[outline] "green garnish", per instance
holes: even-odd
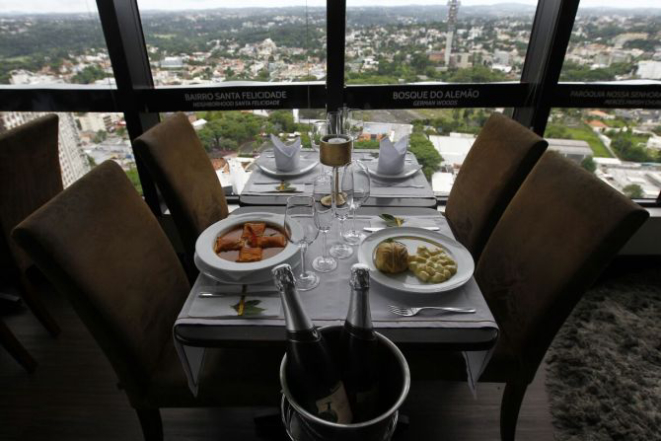
[[[275,187],[277,191],[285,192],[290,191],[292,188],[291,184],[289,182],[285,181],[281,181],[281,183]]]
[[[385,222],[387,227],[398,227],[403,225],[405,221],[403,218],[401,218],[394,216],[390,214],[385,213],[378,216]]]
[[[246,316],[262,314],[261,313],[266,310],[257,306],[261,303],[261,300],[251,300],[245,301],[245,296],[242,296],[240,300],[237,304],[231,306],[236,311],[238,316],[248,315]]]

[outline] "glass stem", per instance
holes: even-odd
[[[356,231],[356,208],[352,208],[352,232],[355,233]]]
[[[329,251],[327,247],[327,237],[328,231],[324,230],[323,232],[322,230],[322,237],[323,251],[323,255],[324,259],[327,259],[328,257]]]
[[[301,278],[305,277],[307,272],[306,269],[306,259],[305,261],[307,247],[307,243],[304,242],[300,247],[301,253]]]

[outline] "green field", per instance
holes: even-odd
[[[580,127],[565,127],[567,134],[569,139],[580,140],[586,141],[590,146],[593,152],[594,157],[603,157],[610,158],[612,156],[598,137],[588,126],[583,125]]]

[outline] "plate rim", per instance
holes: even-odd
[[[296,171],[285,172],[277,171],[277,169],[272,169],[264,166],[260,163],[260,159],[262,159],[261,155],[256,161],[255,159],[255,164],[261,171],[270,176],[283,178],[284,177],[296,177],[301,176],[311,171],[319,165],[320,161],[316,158],[311,164]],[[263,162],[271,158],[264,157]]]
[[[368,164],[367,169],[370,175],[371,176],[378,179],[393,180],[399,180],[409,178],[413,176],[422,169],[422,164],[410,164],[413,168],[407,172],[402,173],[397,175],[386,175],[378,173],[376,169],[371,169]],[[375,168],[378,167],[378,163],[377,163]]]
[[[465,280],[459,279],[453,283],[440,287],[436,286],[441,284],[433,284],[419,285],[426,288],[412,288],[401,286],[395,286],[388,284],[381,280],[381,273],[376,270],[370,272],[371,279],[378,284],[389,288],[395,291],[419,295],[430,295],[437,294],[453,290],[466,284],[473,278],[475,269],[475,263],[473,258],[467,248],[455,239],[436,231],[431,231],[418,227],[409,227],[404,226],[387,228],[371,234],[359,245],[357,256],[360,263],[367,264],[371,268],[375,268],[373,260],[366,262],[367,259],[365,249],[370,241],[370,238],[381,239],[375,244],[374,248],[391,234],[397,232],[397,235],[411,235],[415,236],[418,233],[424,236],[434,236],[442,238],[438,242],[443,245],[442,240],[449,240],[452,244],[460,249],[469,260],[471,266],[470,273]],[[395,281],[399,284],[403,283]]]

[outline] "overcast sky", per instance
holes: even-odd
[[[260,7],[305,6],[325,6],[325,0],[174,0],[167,1],[158,0],[138,0],[139,7],[144,10],[173,10],[212,9],[222,7]],[[87,12],[96,11],[96,2],[92,0],[0,0],[0,11],[5,12]],[[661,7],[659,0],[581,0],[581,6],[585,7],[604,6],[624,8],[641,7]],[[420,5],[431,5],[446,4],[447,0],[347,0],[348,6],[364,6],[375,5],[379,6]],[[537,0],[461,0],[461,4],[466,6],[477,5],[507,3],[536,4]]]

